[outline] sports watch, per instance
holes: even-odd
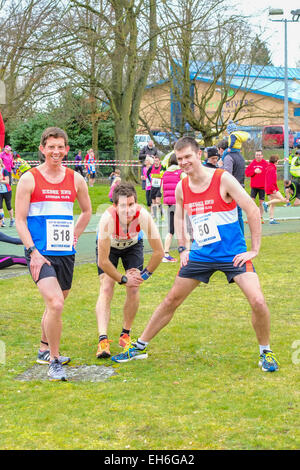
[[[184,246],[179,246],[178,248],[178,252],[179,254],[186,250],[187,248]]]
[[[120,285],[125,284],[129,281],[128,280],[127,276],[123,275],[120,282],[119,283]]]
[[[28,255],[31,255],[34,250],[36,250],[36,248],[33,244],[33,246],[29,247],[27,250]]]

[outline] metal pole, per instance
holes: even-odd
[[[288,51],[287,44],[287,21],[285,18],[284,23],[284,64],[285,68],[284,83],[284,180],[289,180],[289,127],[288,104],[288,64],[287,49]]]

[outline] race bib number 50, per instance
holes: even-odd
[[[74,231],[74,225],[73,220],[59,219],[47,219],[47,250],[52,251],[72,251],[73,247]]]
[[[191,215],[191,221],[193,229],[193,234],[194,238],[198,245],[202,246],[217,242],[221,240],[220,234],[212,213],[213,212],[208,212],[210,213]]]

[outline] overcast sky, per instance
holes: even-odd
[[[262,39],[267,41],[272,57],[272,61],[275,66],[284,66],[284,23],[270,21],[268,13],[269,8],[282,8],[284,11],[284,18],[291,19],[290,11],[296,9],[300,9],[300,0],[239,0],[238,5],[239,3],[241,14],[254,15],[254,18],[249,18],[249,20],[257,32],[265,30],[261,36]],[[299,23],[288,23],[288,67],[295,67],[298,60],[300,63],[300,20]],[[281,17],[272,16],[273,19],[280,19]]]

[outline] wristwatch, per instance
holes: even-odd
[[[128,280],[127,276],[123,275],[120,282],[119,283],[120,285],[125,284],[129,281]]]
[[[36,251],[36,247],[34,245],[30,247],[27,249],[27,250],[28,255],[32,255],[31,254],[35,249]]]
[[[186,250],[187,248],[184,246],[179,246],[178,248],[178,252],[179,254]]]

